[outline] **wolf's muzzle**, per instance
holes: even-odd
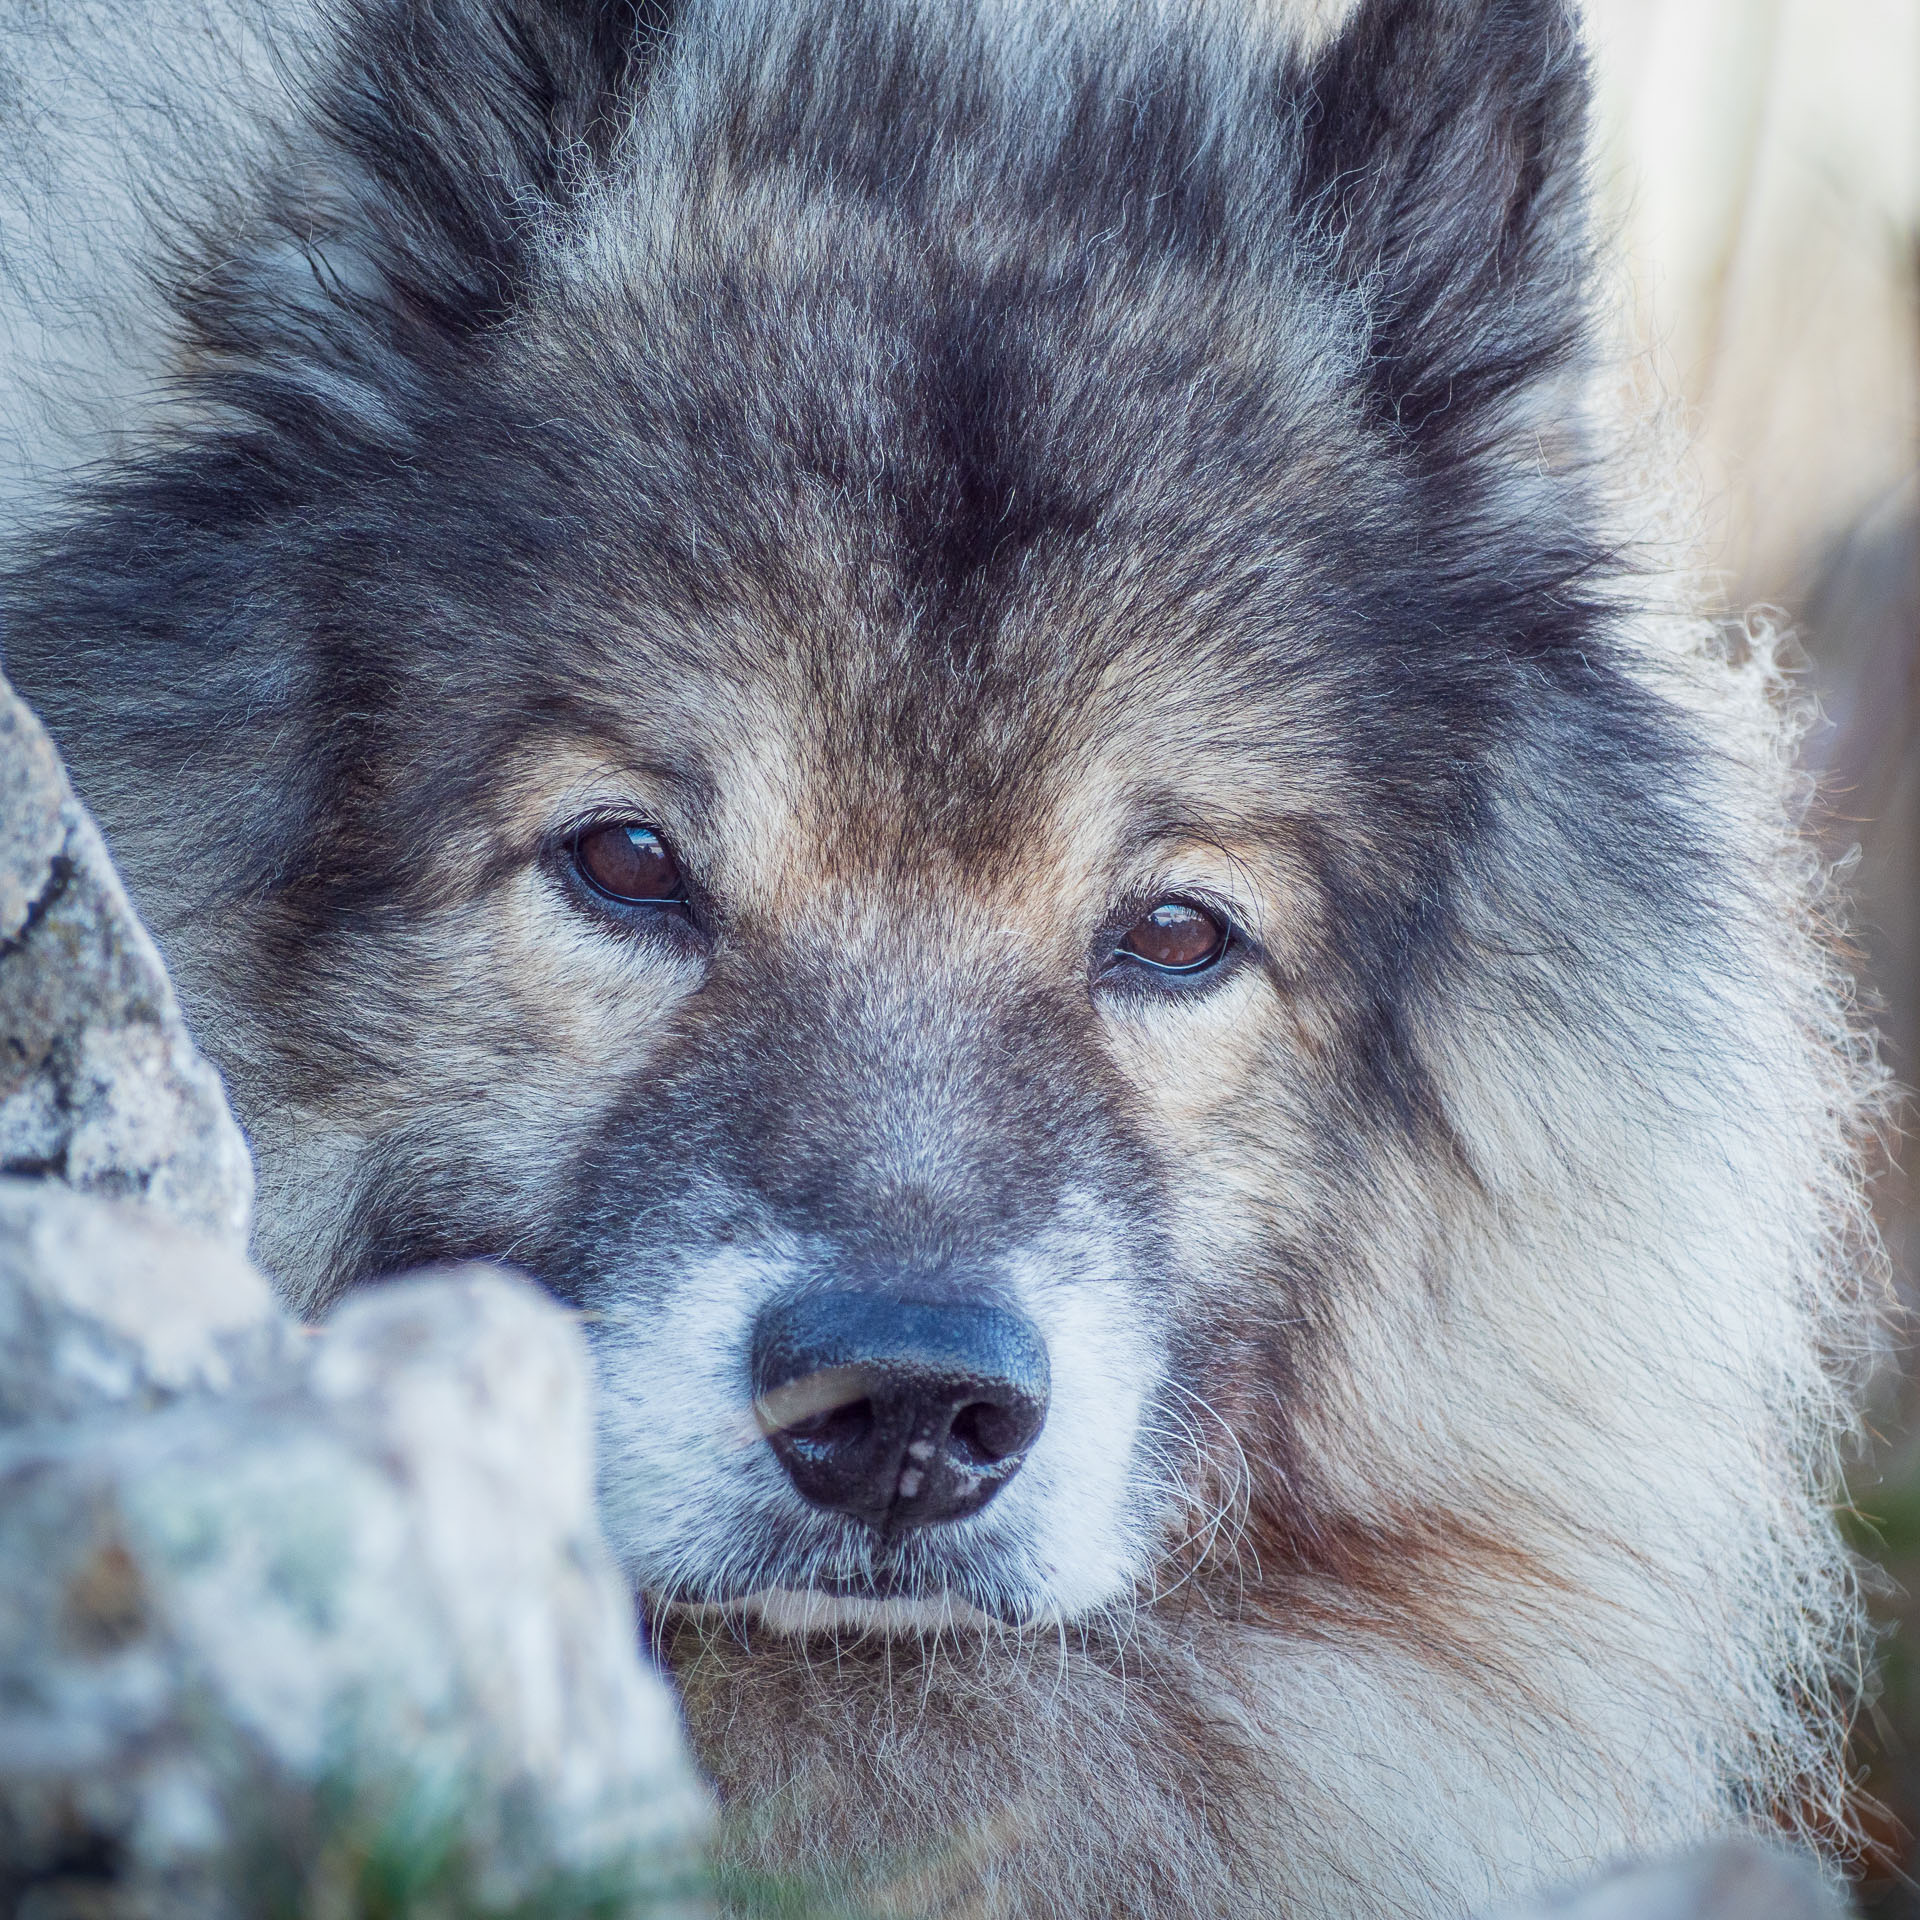
[[[1049,1391],[1048,1353],[1035,1327],[1011,1310],[985,1304],[908,1301],[880,1292],[840,1290],[805,1294],[772,1306],[757,1320],[752,1351],[755,1410],[762,1430],[798,1491],[815,1505],[849,1514],[884,1534],[960,1518],[982,1508],[1016,1474],[1045,1420]]]

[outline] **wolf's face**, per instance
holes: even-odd
[[[705,1602],[753,1597],[780,1618],[1076,1615],[1125,1594],[1148,1567],[1191,1479],[1196,1422],[1216,1418],[1169,1367],[1208,1293],[1274,1256],[1272,1224],[1233,1200],[1232,1139],[1251,1079],[1288,1039],[1274,975],[1297,963],[1310,878],[1248,777],[1239,792],[1218,760],[1178,776],[1156,764],[1177,732],[1204,723],[1199,688],[1102,690],[1153,668],[1116,659],[1042,719],[1030,681],[950,783],[928,766],[928,746],[980,717],[981,694],[962,667],[887,675],[887,637],[873,635],[874,677],[849,697],[763,662],[758,683],[699,689],[667,726],[639,674],[594,744],[538,755],[526,782],[544,804],[485,946],[468,949],[466,979],[542,980],[547,1013],[527,1039],[513,1135],[491,1159],[493,1203],[462,1204],[463,1220],[502,1216],[510,1251],[583,1307],[603,1371],[605,1504],[616,1538],[650,1592]],[[390,1172],[368,1216],[409,1255],[441,1248],[406,1244],[417,1163]]]
[[[457,443],[415,456],[398,501],[357,504],[450,564],[337,580],[329,620],[381,683],[377,790],[327,820],[318,865],[370,891],[343,914],[335,884],[281,892],[263,928],[286,1003],[330,1010],[273,1046],[299,1069],[298,1117],[268,1121],[281,1181],[332,1194],[325,1240],[273,1249],[315,1292],[430,1259],[485,1252],[520,1262],[581,1309],[602,1370],[605,1508],[614,1537],[651,1596],[808,1627],[1073,1618],[1168,1583],[1245,1518],[1244,1433],[1276,1426],[1324,1295],[1370,1230],[1342,1154],[1375,1158],[1419,1106],[1381,1053],[1373,942],[1419,907],[1473,723],[1381,752],[1368,736],[1404,717],[1388,609],[1341,587],[1394,496],[1314,413],[1341,405],[1310,366],[1280,394],[1216,366],[1201,389],[1129,392],[1135,328],[1177,339],[1190,289],[1115,305],[1114,339],[1080,325],[1073,365],[1037,363],[1026,301],[956,286],[937,313],[875,262],[861,299],[773,282],[754,303],[780,319],[780,386],[750,351],[667,381],[607,350],[630,330],[603,280],[565,287],[468,408]],[[753,226],[616,269],[696,314],[776,251]],[[1174,448],[1112,450],[1112,407],[1160,409]],[[1273,487],[1265,467],[1288,442],[1330,493]],[[1212,494],[1183,501],[1178,467],[1202,458]]]
[[[264,1255],[303,1301],[429,1259],[485,1253],[521,1264],[581,1310],[603,1373],[605,1513],[638,1583],[660,1603],[740,1610],[795,1629],[1074,1619],[1179,1585],[1222,1547],[1294,1557],[1341,1534],[1310,1431],[1382,1299],[1421,1307],[1473,1167],[1418,1036],[1468,977],[1465,899],[1515,864],[1651,859],[1664,831],[1634,770],[1664,750],[1609,680],[1571,421],[1551,393],[1578,340],[1580,70],[1556,6],[1374,4],[1313,60],[1266,28],[1067,17],[1053,39],[993,8],[891,13],[849,3],[802,11],[702,5],[655,32],[615,9],[531,8],[505,41],[484,8],[370,6],[311,142],[194,283],[203,424],[126,487],[123,539],[172,576],[150,602],[230,637],[174,656],[196,690],[132,724],[158,770],[183,749],[215,806],[202,890],[167,930],[190,991],[219,1010],[223,1055],[261,1154]],[[1606,820],[1504,819],[1493,795],[1584,744]],[[1346,1433],[1342,1472],[1393,1476]]]

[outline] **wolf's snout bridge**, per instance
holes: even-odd
[[[1016,1313],[988,1304],[909,1301],[876,1292],[840,1290],[799,1296],[768,1309],[755,1326],[752,1359],[756,1414],[770,1444],[800,1494],[816,1505],[848,1514],[885,1533],[960,1518],[981,1509],[1018,1471],[1045,1421],[1049,1390],[1049,1359],[1037,1329]]]

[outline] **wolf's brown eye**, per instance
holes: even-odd
[[[574,859],[580,873],[598,892],[623,902],[677,904],[684,900],[684,884],[677,864],[658,831],[643,825],[610,825],[583,832],[574,842]]]
[[[1164,972],[1187,973],[1199,971],[1219,958],[1226,945],[1227,931],[1213,915],[1187,902],[1163,900],[1135,922],[1119,943],[1122,951],[1135,959]]]

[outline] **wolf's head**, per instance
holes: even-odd
[[[1592,483],[1584,365],[1583,59],[1560,0],[1372,0],[1314,47],[1231,5],[1029,8],[1009,0],[355,1],[336,63],[234,224],[203,236],[184,290],[187,407],[42,553],[17,596],[12,644],[158,920],[259,1148],[263,1254],[300,1302],[437,1257],[488,1253],[522,1265],[581,1310],[602,1368],[606,1516],[654,1603],[820,1632],[1094,1620],[1185,1592],[1225,1616],[1493,1663],[1488,1589],[1548,1608],[1594,1553],[1687,1579],[1723,1541],[1682,1486],[1739,1482],[1758,1396],[1778,1411],[1825,1391],[1804,1328],[1835,1096],[1801,1034],[1807,983],[1745,861],[1739,779],[1705,752],[1695,671],[1627,622]],[[1668,1616],[1619,1589],[1606,1628],[1643,1653]],[[1545,1698],[1586,1683],[1566,1642],[1528,1658]],[[1737,1714],[1785,1714],[1755,1658]]]

